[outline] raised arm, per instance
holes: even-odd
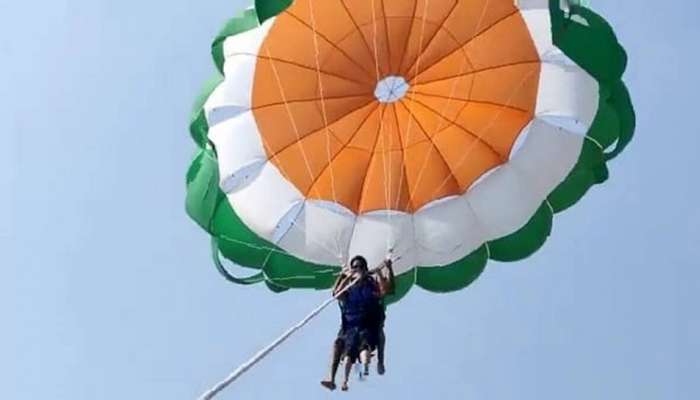
[[[345,272],[341,272],[336,280],[336,281],[333,288],[333,296],[335,296],[340,292],[350,283],[351,275],[346,274]]]
[[[392,260],[388,259],[383,262],[383,264],[377,272],[377,277],[379,285],[380,296],[382,297],[394,294],[395,290],[395,277],[393,269],[393,265]],[[387,276],[384,275],[383,270],[387,269]]]

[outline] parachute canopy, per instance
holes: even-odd
[[[340,265],[359,253],[375,264],[393,253],[402,297],[414,283],[433,292],[453,291],[469,285],[481,272],[489,258],[509,262],[527,257],[539,248],[550,233],[552,216],[577,202],[591,186],[607,179],[606,161],[620,153],[632,137],[635,113],[621,78],[627,59],[608,24],[594,12],[573,4],[564,11],[559,1],[453,0],[267,0],[230,21],[213,43],[213,57],[219,73],[208,85],[195,109],[190,130],[200,149],[188,175],[188,212],[213,238],[217,265],[229,279],[239,283],[265,282],[274,290],[330,287]],[[239,265],[261,270],[245,280],[231,276],[220,263],[219,254]]]

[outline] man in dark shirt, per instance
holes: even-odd
[[[387,260],[377,269],[371,272],[367,269],[367,261],[361,256],[355,256],[350,263],[350,271],[341,273],[336,282],[333,292],[334,296],[338,296],[341,313],[341,327],[334,344],[331,364],[328,379],[321,382],[323,386],[331,390],[335,389],[335,378],[341,358],[345,360],[345,375],[341,390],[347,390],[349,374],[353,364],[359,359],[364,367],[364,375],[369,374],[369,363],[371,352],[376,349],[378,353],[378,374],[385,373],[384,358],[385,335],[383,330],[385,317],[384,297],[394,292],[394,276],[391,260]],[[383,269],[389,271],[385,276]]]

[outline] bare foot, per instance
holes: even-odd
[[[348,384],[349,383],[345,382],[341,385],[341,390],[344,391],[348,391]]]
[[[378,363],[377,366],[377,373],[380,375],[384,375],[385,371],[385,367],[383,363]]]
[[[332,391],[336,389],[336,385],[333,381],[329,381],[325,380],[323,381],[321,381],[321,385],[326,388]]]

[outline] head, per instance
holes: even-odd
[[[368,273],[368,267],[367,262],[365,258],[359,255],[357,255],[351,260],[350,265],[351,270],[355,273],[358,273],[363,275]]]

